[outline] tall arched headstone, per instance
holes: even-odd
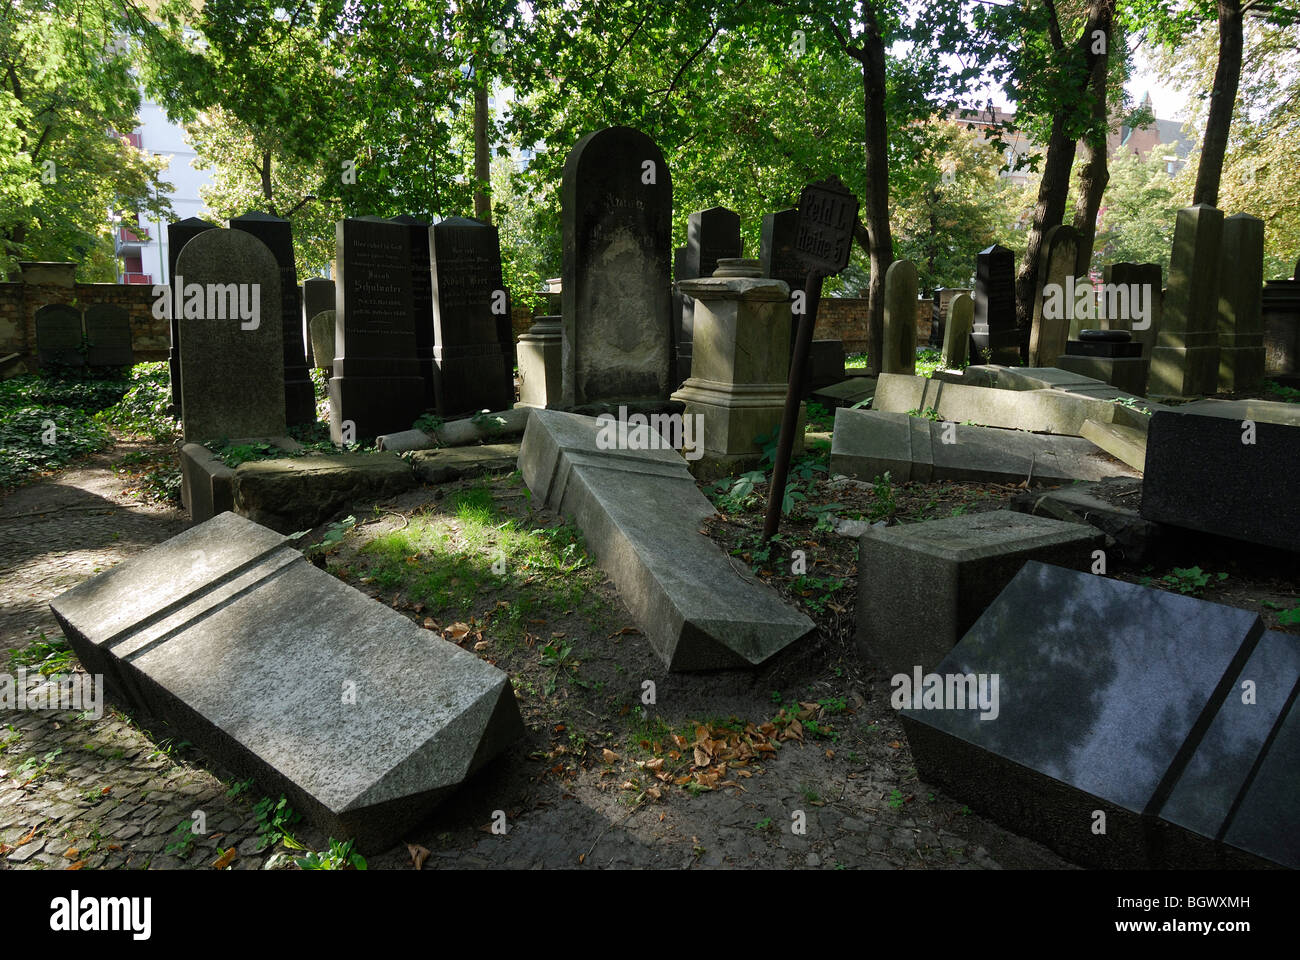
[[[917,335],[917,300],[918,278],[914,264],[907,260],[896,260],[886,270],[882,364],[882,373],[915,374]]]
[[[1075,285],[1066,283],[1074,274],[1078,245],[1078,234],[1071,225],[1059,224],[1048,229],[1044,237],[1039,257],[1038,288],[1033,309],[1029,359],[1030,367],[1053,367],[1060,355],[1064,353],[1069,339],[1076,306]],[[1091,285],[1086,276],[1078,279],[1079,287],[1087,286],[1084,296],[1092,296]]]
[[[658,146],[645,134],[627,127],[611,127],[586,135],[571,149],[565,164],[562,185],[564,271],[562,289],[564,322],[562,403],[569,407],[606,404],[666,401],[672,386],[672,331],[670,286],[672,189],[670,173]]]
[[[179,313],[182,407],[185,440],[199,443],[219,439],[267,438],[285,435],[282,308],[279,265],[268,247],[248,232],[221,229],[205,231],[187,242],[177,261],[177,276],[183,277]]]
[[[168,284],[172,289],[173,303],[175,303],[175,288],[178,258],[184,247],[192,238],[203,232],[219,228],[216,224],[196,217],[191,217],[167,225],[168,259]],[[181,409],[181,362],[179,328],[179,317],[174,310],[169,322],[170,329],[169,369],[171,386],[171,402],[178,415]]]

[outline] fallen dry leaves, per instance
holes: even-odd
[[[414,844],[408,844],[408,851],[411,857],[414,869],[418,871],[422,869],[423,865],[430,855],[430,851],[426,848],[422,846]]]
[[[237,850],[233,845],[223,853],[213,864],[213,868],[217,870],[223,870],[230,866],[237,857]]]

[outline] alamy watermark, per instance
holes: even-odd
[[[699,460],[703,455],[703,414],[685,415],[670,413],[645,415],[640,413],[628,414],[626,406],[619,406],[617,418],[608,412],[597,417],[598,431],[596,439],[597,448],[603,450],[625,449],[630,450],[663,449],[681,450],[686,460]]]
[[[177,274],[174,286],[155,284],[151,290],[155,300],[151,313],[155,319],[238,319],[242,330],[256,330],[260,324],[260,284],[229,283],[185,284],[183,276]]]
[[[94,675],[79,673],[49,676],[41,683],[28,690],[27,670],[20,668],[16,676],[0,673],[0,710],[41,710],[88,711],[95,721],[103,717],[105,703],[103,674]]]
[[[1073,277],[1067,277],[1064,284],[1047,283],[1043,288],[1043,315],[1046,319],[1131,320],[1132,330],[1145,330],[1151,326],[1154,291],[1151,284],[1126,284],[1104,283],[1097,286],[1084,278],[1081,284]]]
[[[920,665],[914,667],[911,675],[903,673],[895,674],[891,679],[891,704],[895,709],[934,710],[980,710],[980,720],[994,720],[999,714],[999,674],[923,674]]]

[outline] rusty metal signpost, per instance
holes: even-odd
[[[847,266],[851,250],[853,229],[859,207],[858,199],[833,175],[829,179],[805,186],[800,196],[798,229],[795,250],[807,271],[804,306],[795,340],[786,401],[775,460],[763,533],[764,542],[769,541],[778,531],[804,383],[806,368],[824,277],[836,275]]]

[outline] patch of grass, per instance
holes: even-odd
[[[43,677],[55,674],[70,673],[75,667],[78,661],[64,638],[48,639],[42,631],[38,639],[30,643],[27,647],[11,651],[9,660],[12,671],[21,667],[30,669],[34,667]]]
[[[1281,385],[1274,381],[1267,380],[1262,384],[1266,390],[1284,402],[1295,403],[1300,403],[1300,389]]]
[[[302,870],[367,870],[367,861],[353,849],[353,841],[340,842],[331,837],[329,850],[322,852],[309,852],[303,857],[295,860],[296,865]]]
[[[832,430],[834,419],[834,412],[826,409],[823,405],[810,401],[805,404],[806,414],[806,431],[828,432]]]
[[[165,847],[165,852],[183,859],[188,859],[197,841],[197,836],[193,828],[194,824],[193,820],[185,820],[178,824],[172,833],[173,840]]]
[[[848,354],[845,359],[845,369],[866,369],[870,366],[867,352],[862,353]]]
[[[1147,576],[1141,578],[1139,582],[1145,586],[1155,586],[1192,596],[1199,596],[1211,582],[1221,582],[1229,578],[1227,573],[1212,574],[1201,570],[1198,565],[1188,568],[1174,568],[1167,574],[1158,578]]]

